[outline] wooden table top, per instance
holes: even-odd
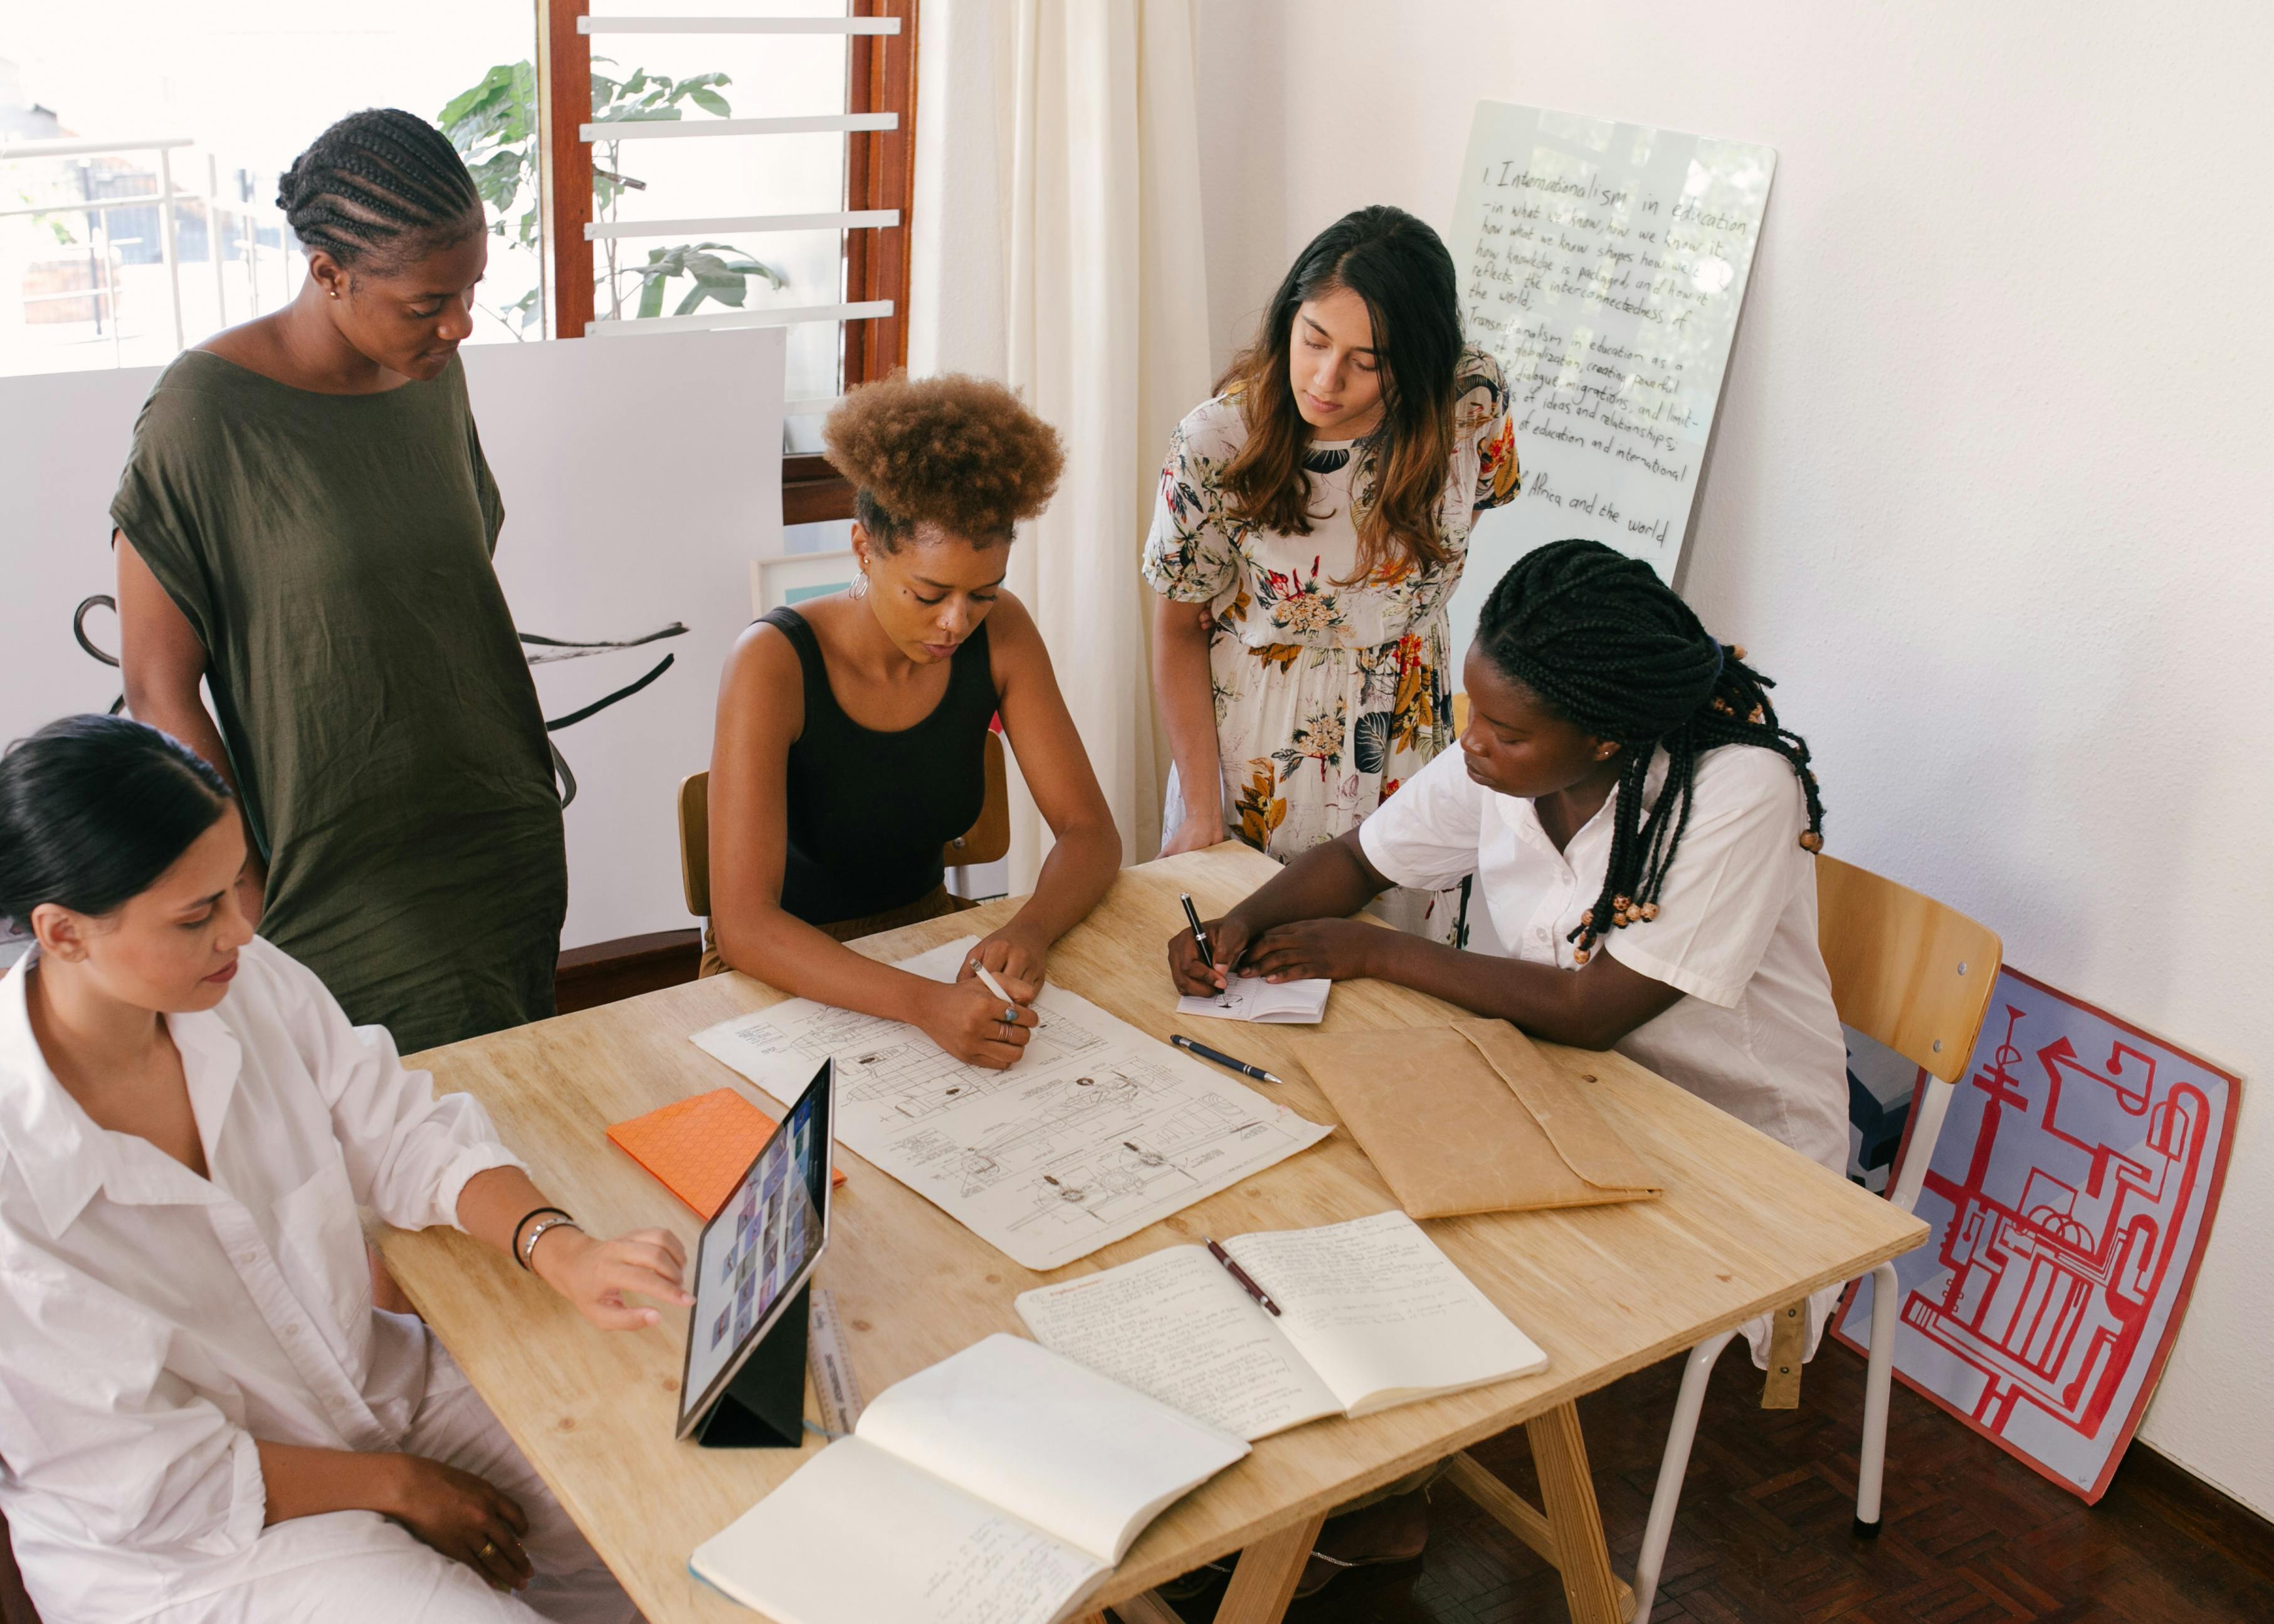
[[[1821,1287],[1850,1278],[1924,1240],[1925,1225],[1620,1056],[1542,1046],[1583,1081],[1605,1115],[1666,1180],[1661,1199],[1606,1207],[1431,1221],[1427,1229],[1449,1257],[1551,1357],[1543,1373],[1352,1420],[1324,1419],[1258,1442],[1247,1458],[1173,1506],[1142,1534],[1092,1606],[1129,1597]],[[499,1253],[448,1229],[378,1234],[389,1268],[651,1622],[667,1624],[753,1617],[689,1575],[689,1553],[788,1477],[811,1450],[710,1451],[673,1440],[685,1327],[676,1310],[644,1334],[603,1333]],[[1033,1285],[1119,1264],[1194,1237],[1328,1223],[1391,1209],[1395,1199],[1345,1132],[1247,1181],[1050,1274],[1028,1272],[841,1145],[831,1244],[817,1278],[834,1295],[862,1393],[870,1396],[996,1330],[1024,1334],[1013,1298]],[[701,1227],[685,1207],[604,1137],[607,1125],[722,1084],[765,1098],[689,1041],[692,1033],[783,996],[732,974],[429,1051],[412,1062],[480,1099],[542,1189],[598,1235],[660,1224],[693,1244]],[[1093,916],[1058,944],[1050,975],[1157,1038],[1178,1027],[1163,945],[1180,923],[1180,889],[1212,917],[1276,870],[1260,853],[1232,844],[1126,870]],[[1419,993],[1370,981],[1337,985],[1319,1032],[1437,1024],[1457,1011]],[[1322,1124],[1339,1121],[1274,1026],[1228,1026],[1205,1034],[1286,1079],[1267,1095]],[[1015,906],[1005,901],[864,940],[860,950],[887,960],[997,925]]]

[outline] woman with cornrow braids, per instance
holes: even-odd
[[[1203,962],[1187,929],[1169,944],[1170,969],[1182,993],[1210,993],[1236,968],[1272,981],[1374,976],[1421,990],[1555,1042],[1622,1052],[1841,1175],[1848,1157],[1844,1046],[1818,942],[1812,853],[1821,847],[1822,810],[1804,741],[1780,723],[1763,678],[1737,647],[1721,643],[1649,566],[1590,540],[1564,540],[1537,548],[1509,570],[1489,595],[1463,669],[1471,712],[1454,751],[1432,762],[1352,832],[1305,854],[1208,929],[1216,961]],[[1346,917],[1391,885],[1442,888],[1469,877],[1502,952],[1464,951]],[[1811,1351],[1834,1292],[1811,1304]],[[1747,1328],[1765,1364],[1766,1320]]]
[[[405,1052],[549,1016],[567,884],[563,831],[544,721],[492,561],[504,508],[483,455],[456,348],[472,332],[472,296],[487,262],[484,211],[471,178],[446,138],[409,112],[375,109],[328,128],[282,177],[278,202],[307,255],[307,276],[293,303],[188,350],[164,372],[145,406],[113,508],[125,698],[132,712],[187,744],[233,784],[252,847],[243,901],[265,938],[313,969],[358,1025],[385,1025]]]

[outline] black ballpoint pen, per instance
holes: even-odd
[[[1180,893],[1180,900],[1202,961],[1213,969],[1214,964],[1212,945],[1201,924],[1193,900],[1188,893]],[[1228,987],[1215,994],[1220,1004],[1228,1003]]]
[[[1180,1034],[1171,1034],[1169,1040],[1171,1044],[1196,1056],[1260,1081],[1274,1085],[1281,1085],[1282,1079],[1263,1069],[1237,1059]]]

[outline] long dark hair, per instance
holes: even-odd
[[[228,785],[207,763],[164,733],[126,718],[87,714],[64,718],[11,744],[0,758],[0,912],[28,931],[33,910],[49,902],[88,916],[106,915],[147,888],[229,810],[232,799]]]
[[[1592,540],[1567,539],[1542,545],[1518,560],[1495,586],[1480,616],[1476,643],[1503,675],[1530,689],[1555,711],[1586,733],[1626,747],[1617,789],[1612,846],[1601,893],[1570,935],[1583,965],[1594,941],[1609,930],[1653,920],[1689,819],[1696,763],[1707,750],[1728,744],[1758,745],[1783,756],[1801,779],[1809,818],[1802,846],[1821,849],[1823,812],[1806,741],[1780,725],[1767,693],[1773,682],[1745,664],[1743,648],[1721,644],[1649,565]],[[1645,820],[1641,809],[1654,747],[1663,746],[1670,762],[1658,800]]]
[[[1438,235],[1420,220],[1391,206],[1372,206],[1347,214],[1314,237],[1294,262],[1272,298],[1253,342],[1235,358],[1217,385],[1218,393],[1237,390],[1247,432],[1246,441],[1221,475],[1235,515],[1276,533],[1306,535],[1312,532],[1311,483],[1303,463],[1310,432],[1297,408],[1289,380],[1292,327],[1301,304],[1342,288],[1357,294],[1368,307],[1385,410],[1382,425],[1360,452],[1373,463],[1370,500],[1362,470],[1352,480],[1359,546],[1355,581],[1407,565],[1435,567],[1447,556],[1438,526],[1457,437],[1454,417],[1463,342],[1455,267]]]

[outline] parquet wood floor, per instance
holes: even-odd
[[[1761,1411],[1758,1374],[1731,1349],[1710,1387],[1653,1624],[2274,1624],[2274,1528],[2143,1447],[2133,1448],[2099,1506],[2088,1508],[1901,1387],[1893,1394],[1884,1530],[1874,1542],[1851,1533],[1864,1369],[1862,1359],[1829,1342],[1807,1372],[1799,1410]],[[1567,1616],[1555,1571],[1455,1491],[1433,1491],[1431,1546],[1419,1563],[1352,1572],[1287,1613],[1288,1624],[1560,1624]],[[1672,1359],[1581,1402],[1591,1463],[1616,1568],[1630,1575],[1681,1370]],[[1529,1497],[1538,1490],[1519,1432],[1480,1446],[1475,1455]],[[1217,1590],[1184,1605],[1187,1619],[1209,1618]]]

